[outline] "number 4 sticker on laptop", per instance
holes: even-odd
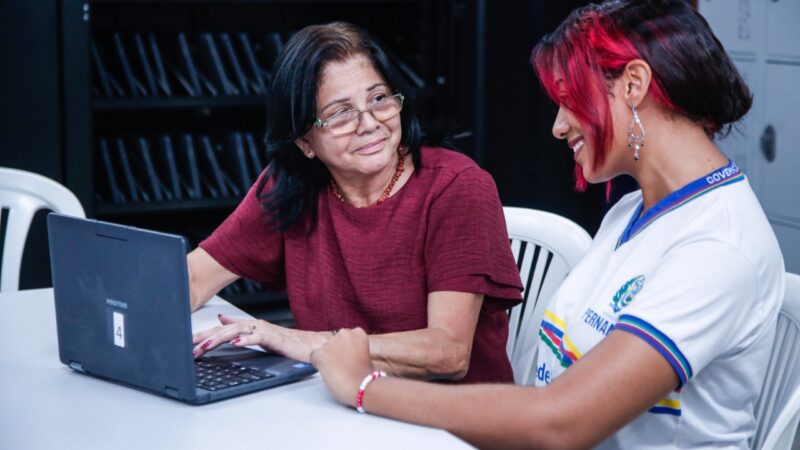
[[[114,311],[113,314],[113,340],[115,345],[124,349],[125,345],[125,317],[122,313]]]

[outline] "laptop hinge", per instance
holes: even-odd
[[[170,397],[179,398],[179,392],[178,390],[168,386],[167,385],[164,389],[165,393]]]
[[[69,362],[69,367],[74,370],[82,373],[86,373],[86,372],[83,368],[83,364],[78,362],[72,361]]]

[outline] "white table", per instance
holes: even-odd
[[[467,444],[442,430],[428,428],[368,415],[359,415],[352,409],[339,405],[328,395],[318,374],[300,382],[202,406],[192,406],[76,373],[60,363],[58,356],[52,288],[0,294],[0,450],[29,449],[180,449],[184,448],[240,450],[298,448],[388,449],[399,448],[437,449],[468,448]],[[233,315],[243,313],[222,299],[215,299],[193,315],[193,327],[198,330],[216,322],[216,314],[223,310]]]

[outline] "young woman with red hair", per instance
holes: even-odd
[[[499,385],[445,386],[384,377],[370,364],[366,334],[359,330],[344,330],[311,356],[335,399],[371,413],[447,429],[478,447],[563,448],[746,448],[755,428],[753,412],[764,376],[784,287],[782,255],[768,222],[742,171],[719,151],[712,140],[749,111],[752,96],[705,20],[683,0],[611,1],[578,9],[534,48],[532,61],[546,91],[559,106],[552,133],[573,151],[580,183],[602,183],[624,173],[634,177],[642,189],[624,196],[607,214],[585,258],[566,279],[549,304],[541,326],[535,387]]]

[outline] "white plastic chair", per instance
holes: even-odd
[[[765,383],[755,409],[757,425],[756,432],[751,443],[751,449],[770,450],[791,450],[800,419],[800,276],[787,272],[784,300],[779,314],[774,345],[767,368]]]
[[[509,311],[509,337],[507,343],[507,349],[516,384],[531,385],[533,381],[536,353],[539,342],[539,330],[545,308],[558,287],[587,251],[591,242],[591,237],[583,228],[566,218],[547,212],[531,209],[511,207],[504,207],[504,213],[513,254],[520,270],[520,276],[524,287],[522,303]]]
[[[48,209],[52,211],[75,216],[85,217],[84,211],[79,201],[73,193],[62,185],[46,177],[33,173],[15,169],[0,167],[0,234],[5,227],[5,233],[0,235],[0,250],[2,257],[0,271],[0,292],[17,291],[19,286],[20,267],[25,243],[32,220],[36,212],[42,209]]]

